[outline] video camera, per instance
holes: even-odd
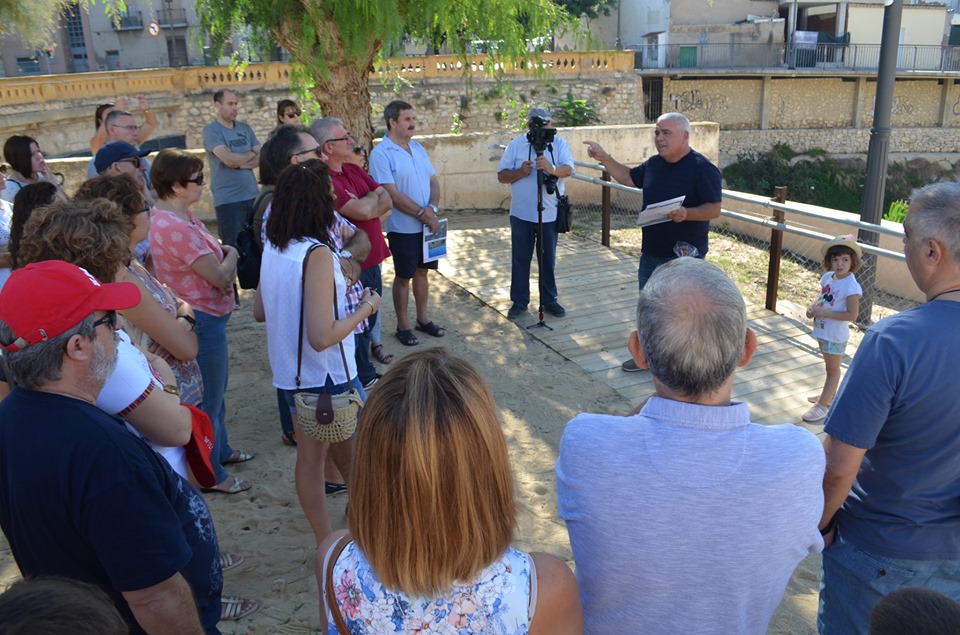
[[[526,136],[529,143],[533,146],[534,150],[538,156],[542,155],[546,149],[548,144],[552,143],[555,138],[557,130],[553,128],[546,127],[549,121],[539,116],[534,116],[529,119],[529,131]]]

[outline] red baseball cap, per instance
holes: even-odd
[[[85,270],[75,265],[59,260],[51,260],[30,264],[13,272],[0,293],[0,318],[13,332],[16,339],[10,344],[1,347],[8,351],[19,351],[27,347],[61,335],[77,325],[97,310],[107,311],[127,309],[137,305],[140,300],[140,290],[135,284],[127,282],[103,284]]]
[[[211,461],[211,456],[213,448],[214,431],[208,415],[198,408],[188,404],[180,404],[190,410],[192,418],[192,432],[191,437],[185,447],[187,462],[197,481],[202,487],[210,488],[216,485],[216,477]]]

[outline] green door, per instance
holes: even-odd
[[[679,49],[679,66],[682,68],[693,68],[697,66],[697,46],[681,46]]]

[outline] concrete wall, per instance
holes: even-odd
[[[503,151],[496,146],[505,145],[519,133],[499,131],[458,135],[446,134],[416,137],[427,150],[438,173],[441,186],[441,209],[509,208],[510,187],[497,182],[497,166]],[[583,140],[596,140],[620,161],[631,165],[639,163],[656,152],[653,142],[653,125],[626,125],[560,129],[560,134],[570,145],[575,159],[589,162]],[[66,191],[71,195],[86,178],[87,159],[50,159],[51,170],[64,174]],[[697,123],[692,125],[691,145],[715,162],[719,154],[717,124]],[[566,192],[572,197],[600,201],[597,186],[569,179]],[[211,220],[215,219],[209,187],[205,186],[201,199],[192,209],[201,219]],[[206,175],[210,173],[203,150],[190,150],[204,161]],[[589,170],[584,174],[600,177],[600,172]]]
[[[945,6],[919,6],[903,5],[901,24],[904,36],[902,45],[931,45],[938,46],[944,43],[944,37],[949,17]],[[850,34],[850,44],[879,44],[881,37],[884,6],[869,6],[850,4],[848,10],[847,28]]]
[[[705,0],[672,0],[670,10],[671,26],[683,25],[732,24],[747,18],[748,14],[753,15],[770,17],[778,14],[778,2],[774,0],[724,0],[709,2]]]

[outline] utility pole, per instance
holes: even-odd
[[[885,0],[881,45],[873,122],[870,132],[866,176],[860,214],[861,221],[878,225],[882,217],[891,129],[891,116],[899,46],[899,36],[903,4],[903,0]],[[872,322],[872,307],[876,294],[876,280],[877,258],[874,254],[864,254],[861,282],[864,294],[860,303],[857,324],[868,325]],[[860,242],[870,245],[879,245],[879,236],[878,232],[861,229],[858,237]]]

